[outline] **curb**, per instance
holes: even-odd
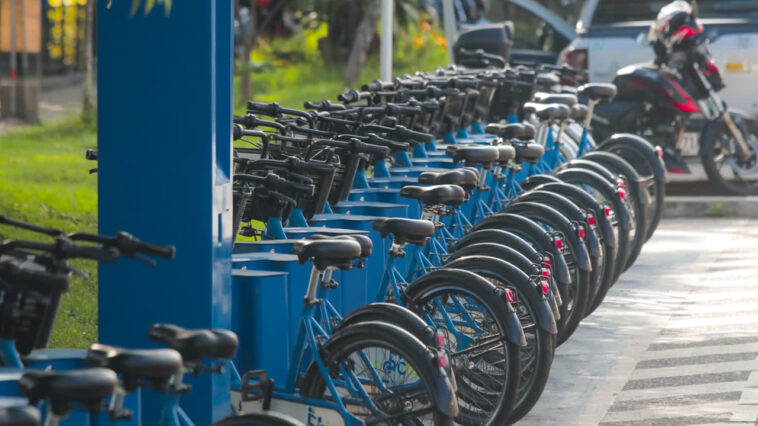
[[[758,218],[758,197],[754,196],[742,197],[706,196],[666,196],[663,212],[663,218],[701,218],[705,217],[718,218]]]

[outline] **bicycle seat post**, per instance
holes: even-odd
[[[306,293],[305,300],[306,305],[316,305],[320,303],[320,301],[317,296],[317,292],[320,284],[326,279],[325,272],[317,269],[316,265],[313,265],[310,276],[309,282]],[[329,274],[331,277],[331,272]]]

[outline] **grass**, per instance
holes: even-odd
[[[85,149],[97,147],[96,132],[94,126],[87,126],[75,118],[57,124],[31,127],[0,136],[0,214],[13,218],[69,231],[97,232],[97,178],[87,172],[95,164],[84,159]],[[266,102],[276,101],[286,107],[301,108],[305,100],[333,99],[347,88],[343,84],[344,66],[328,67],[323,64],[317,49],[317,40],[325,35],[325,27],[301,32],[293,38],[265,43],[255,52],[252,59],[258,64],[251,74],[251,94],[255,100]],[[85,348],[97,340],[97,268],[93,262],[74,261],[72,265],[89,273],[88,279],[73,277],[69,291],[63,297],[50,342],[51,347]],[[394,75],[433,70],[439,65],[447,63],[446,50],[427,28],[412,38],[406,34],[395,38]],[[362,83],[379,79],[379,60],[374,54],[368,60],[361,74]],[[0,234],[7,238],[45,239],[39,235],[0,226]],[[244,113],[244,103],[235,105],[235,113]],[[235,89],[239,88],[239,74],[235,79]]]
[[[16,219],[70,231],[77,230],[94,233],[97,229],[97,203],[96,176],[87,174],[93,164],[84,159],[85,149],[96,147],[96,133],[94,128],[86,126],[77,118],[49,126],[40,126],[14,131],[0,138],[0,214]],[[51,347],[85,347],[97,339],[96,319],[97,315],[97,268],[93,262],[73,261],[72,265],[88,272],[90,276],[86,279],[72,278],[70,289],[63,297],[50,342]],[[42,236],[6,227],[0,227],[0,234],[7,238],[46,239]]]

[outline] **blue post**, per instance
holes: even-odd
[[[168,14],[160,3],[146,16],[142,10],[130,17],[131,2],[100,0],[98,10],[98,49],[99,231],[108,235],[123,229],[148,242],[176,245],[176,260],[159,262],[156,268],[126,260],[99,267],[99,339],[104,343],[130,347],[156,346],[146,338],[146,330],[155,322],[169,322],[188,327],[231,327],[231,143],[230,128],[232,109],[232,2],[215,0],[195,1],[174,1]],[[196,424],[208,424],[230,412],[228,375],[205,374],[191,381],[193,392],[185,397],[183,404]],[[153,392],[145,392],[142,424],[154,424],[158,417],[160,401]]]

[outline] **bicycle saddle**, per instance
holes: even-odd
[[[543,73],[536,76],[535,83],[537,85],[546,88],[552,86],[560,84],[560,78],[556,74],[550,73]]]
[[[565,105],[570,108],[577,104],[578,100],[576,95],[565,93],[556,93],[538,92],[534,94],[533,99],[537,102],[544,104],[549,104],[554,103],[561,104]]]
[[[172,377],[179,373],[183,362],[180,353],[172,349],[125,349],[96,343],[91,346],[87,353],[86,359],[92,365],[113,370],[121,376],[124,387],[128,392],[136,391],[141,380],[147,380],[155,389],[163,390],[167,388]]]
[[[429,237],[434,233],[435,227],[433,222],[426,220],[421,220],[402,218],[377,218],[372,223],[372,228],[379,232],[383,239],[391,233],[395,242],[399,244],[404,244],[409,243],[421,246],[425,245]]]
[[[442,185],[449,184],[461,186],[466,191],[470,191],[475,188],[479,179],[479,174],[476,170],[469,168],[461,168],[457,169],[453,169],[441,172],[423,172],[418,177],[418,182],[421,184],[434,185]]]
[[[513,160],[516,156],[516,152],[515,148],[511,145],[496,145],[495,147],[498,151],[498,161],[500,164],[504,164],[511,160]]]
[[[614,84],[604,83],[591,83],[578,87],[578,94],[580,97],[587,98],[594,101],[605,102],[609,102],[617,95],[617,88]]]
[[[462,204],[465,200],[465,192],[462,187],[455,185],[437,185],[429,187],[407,186],[401,188],[400,195],[406,198],[415,199],[426,205],[439,205],[456,206]]]
[[[540,121],[553,120],[557,119],[561,120],[569,117],[570,110],[568,106],[561,104],[554,103],[548,104],[529,102],[524,105],[524,113],[533,113],[538,117]]]
[[[578,104],[573,106],[570,113],[570,117],[574,120],[578,121],[585,120],[587,116],[589,111],[587,106],[582,104]]]
[[[36,408],[29,405],[23,405],[23,406],[0,408],[0,426],[39,426],[41,421],[39,412]]]
[[[318,271],[322,271],[330,267],[334,267],[345,270],[350,269],[353,265],[353,260],[359,258],[361,253],[361,247],[359,243],[351,239],[333,239],[312,241],[305,238],[294,243],[292,247],[292,253],[297,255],[301,264],[311,260]]]
[[[536,164],[540,157],[544,156],[544,147],[538,143],[530,142],[514,142],[513,145],[516,153],[515,160],[519,164],[525,161],[532,164]]]
[[[498,159],[498,150],[491,146],[481,146],[449,145],[446,149],[446,154],[452,157],[454,162],[464,161],[466,165],[479,164],[488,164]]]
[[[522,123],[513,123],[505,124],[491,123],[486,126],[485,131],[487,133],[496,135],[506,140],[515,139],[528,139],[533,137],[534,135],[529,135],[530,129],[531,126],[527,126]]]
[[[218,359],[230,359],[235,356],[238,345],[238,339],[236,334],[228,330],[220,329],[187,329],[169,324],[155,324],[147,331],[147,337],[156,342],[161,343],[180,353],[185,364],[199,363],[203,358]]]
[[[318,234],[307,237],[308,240],[319,241],[317,240],[343,239],[356,241],[361,247],[361,252],[359,257],[369,257],[372,252],[373,244],[371,240],[368,236],[359,234],[350,235],[333,236]]]
[[[69,405],[70,401],[85,405],[89,412],[96,413],[104,407],[104,400],[114,392],[118,379],[114,371],[102,368],[88,368],[79,370],[63,371],[31,371],[23,374],[18,383],[19,390],[29,399],[30,404],[35,405],[44,399],[50,398],[52,411],[57,415],[64,415],[74,408]]]

